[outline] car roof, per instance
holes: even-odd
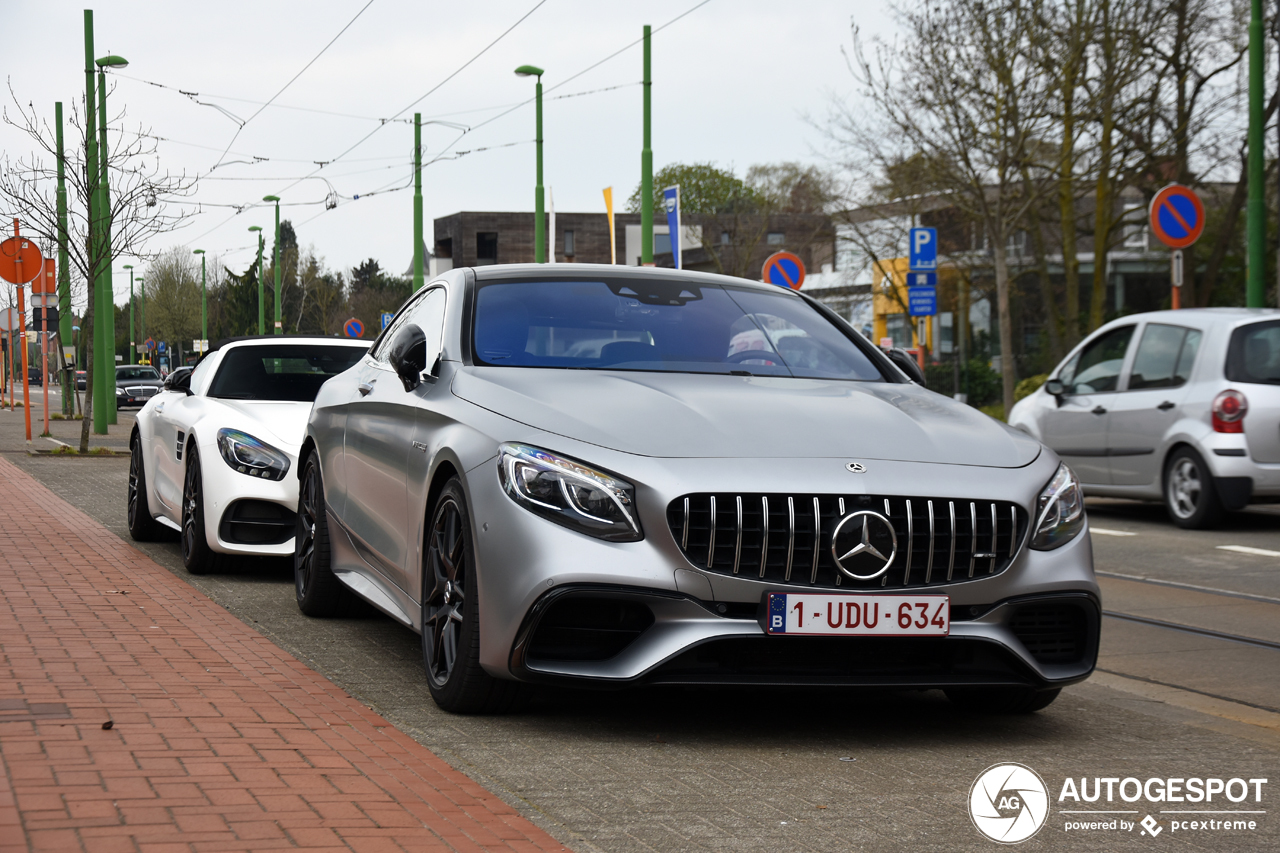
[[[578,281],[589,279],[614,278],[651,279],[665,281],[684,281],[692,285],[743,286],[774,292],[783,288],[764,282],[711,273],[680,270],[669,268],[577,263],[569,264],[535,264],[522,264],[489,265],[471,268],[478,282],[509,280]]]
[[[1206,325],[1224,325],[1232,327],[1259,321],[1280,320],[1280,309],[1270,308],[1217,307],[1154,311],[1122,316],[1109,322],[1107,327],[1142,321],[1155,323],[1179,321],[1184,324],[1189,322]]]

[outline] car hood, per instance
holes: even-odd
[[[303,441],[308,418],[312,408],[311,402],[235,400],[217,398],[209,398],[211,402],[215,402],[229,411],[223,421],[226,428],[238,429],[270,443],[284,445],[283,449],[295,451]]]
[[[789,458],[832,457],[942,463],[1007,468],[1026,466],[1040,454],[1040,443],[968,406],[913,385],[828,380],[669,373],[589,371],[524,368],[467,367],[455,374],[451,391],[460,398],[531,427],[619,451],[654,457]]]

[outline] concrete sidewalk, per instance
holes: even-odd
[[[0,461],[0,649],[0,853],[23,850],[90,851],[368,850],[566,850],[561,844],[373,712],[5,460]]]

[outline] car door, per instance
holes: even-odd
[[[1116,396],[1121,373],[1135,327],[1127,325],[1102,332],[1089,342],[1058,373],[1066,391],[1057,407],[1046,411],[1043,423],[1043,441],[1069,464],[1084,484],[1109,485],[1111,481],[1107,455],[1107,436],[1109,410]]]
[[[401,589],[408,592],[406,577],[411,542],[419,527],[415,518],[411,525],[407,509],[406,479],[413,449],[417,397],[407,391],[387,359],[391,344],[402,328],[435,313],[437,303],[442,317],[444,289],[432,288],[423,292],[390,326],[373,356],[357,368],[356,389],[348,406],[345,439],[345,472],[348,487],[343,517],[366,561]]]
[[[163,391],[151,410],[153,422],[151,456],[152,467],[148,472],[154,478],[154,488],[165,515],[180,523],[181,503],[185,471],[184,446],[191,427],[204,407],[204,392],[220,357],[209,356],[180,385],[191,390],[190,394],[181,389]]]
[[[1113,485],[1147,486],[1155,483],[1160,476],[1161,456],[1158,452],[1164,435],[1180,417],[1188,379],[1202,338],[1202,331],[1179,326],[1149,322],[1143,329],[1126,382],[1125,390],[1113,397],[1110,405],[1107,447]]]

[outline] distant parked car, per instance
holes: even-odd
[[[43,385],[43,376],[39,367],[28,367],[28,382],[32,385]]]
[[[1280,498],[1280,310],[1220,308],[1153,312],[1123,317],[1105,325],[1079,345],[1057,368],[1041,389],[1014,406],[1009,422],[1043,441],[1072,467],[1088,495],[1163,500],[1172,521],[1185,529],[1214,527],[1225,510],[1241,509],[1252,501]]]
[[[116,407],[143,406],[152,397],[161,392],[163,382],[158,372],[151,366],[135,365],[133,366],[119,366],[115,367],[116,399]]]
[[[75,385],[77,390],[86,390],[87,378],[86,370],[75,370]]]

